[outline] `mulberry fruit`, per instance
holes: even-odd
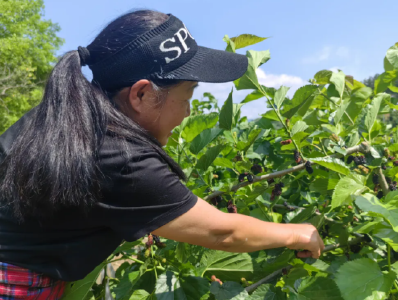
[[[238,178],[239,182],[243,182],[245,178],[248,174],[246,171],[245,173],[241,173]]]
[[[356,244],[354,245],[350,245],[350,251],[354,253],[359,253],[362,248],[360,244]]]
[[[218,282],[221,286],[223,284],[221,280],[219,279],[214,275],[211,276],[211,281],[214,282]]]
[[[147,259],[150,255],[151,253],[151,248],[147,248],[144,253],[144,255]]]
[[[355,158],[351,155],[349,156],[348,156],[347,160],[347,164],[350,164],[354,159]]]
[[[160,240],[159,236],[155,235],[152,235],[156,246],[160,248],[165,248],[166,246],[166,244],[160,241]]]
[[[279,142],[283,145],[287,145],[292,143],[292,140],[290,139],[287,140]]]
[[[397,160],[393,162],[394,167],[395,166],[398,166],[398,160]]]
[[[384,165],[383,165],[380,167],[384,170],[386,170],[388,168]]]
[[[312,174],[314,171],[311,165],[311,162],[309,161],[308,160],[305,164],[306,171],[310,174]]]
[[[336,143],[340,141],[340,139],[337,135],[333,133],[329,138],[335,142],[336,142]]]
[[[395,157],[393,156],[389,156],[388,159],[391,160],[395,160]]]
[[[273,178],[268,180],[267,179],[268,184],[271,184],[275,182]]]
[[[390,184],[392,183],[392,179],[389,177],[385,177],[387,183]]]
[[[217,196],[213,198],[212,197],[211,201],[214,206],[218,206],[218,204],[222,201],[222,197],[221,196]]]
[[[152,234],[148,234],[148,239],[146,243],[146,247],[148,248],[152,247],[150,246],[153,245],[153,238]]]
[[[394,184],[390,183],[392,184],[389,184],[389,187],[390,191],[394,191],[398,189],[397,188]]]
[[[247,177],[248,182],[252,183],[253,181],[253,176],[250,174],[248,174]]]
[[[383,192],[381,191],[380,190],[377,194],[377,198],[380,199],[384,196]]]
[[[236,204],[235,206],[231,200],[227,202],[229,203],[228,204],[227,209],[229,213],[237,213],[237,209]]]
[[[276,184],[273,190],[271,195],[271,199],[269,200],[273,201],[275,198],[276,197],[281,195],[282,193],[282,187],[284,187],[284,185],[281,181],[281,183]]]
[[[237,155],[233,158],[233,162],[243,161],[242,160],[242,159],[241,155]]]
[[[257,164],[254,164],[251,168],[251,170],[255,175],[262,172],[263,170],[261,166]]]
[[[294,159],[297,164],[299,164],[301,162],[301,158],[299,153],[296,149],[294,152]]]
[[[372,179],[374,184],[377,185],[379,182],[379,178],[378,174],[375,174],[374,172]]]

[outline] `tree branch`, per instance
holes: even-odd
[[[384,196],[386,196],[389,192],[389,187],[384,175],[381,168],[380,167],[377,169],[377,173],[379,176],[379,181],[383,191]]]
[[[259,176],[254,176],[253,182],[243,182],[236,185],[231,188],[229,191],[234,192],[241,188],[249,185],[254,183],[279,177],[294,172],[299,171],[305,168],[305,163],[303,163],[298,165],[291,168],[276,172]],[[367,143],[364,142],[359,145],[346,149],[347,155],[349,155],[356,152],[367,153],[371,150]],[[203,198],[206,201],[221,195],[226,192],[220,191],[216,191],[211,194]],[[343,154],[336,153],[338,154],[331,155],[328,157],[339,157]]]

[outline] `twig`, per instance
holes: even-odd
[[[383,191],[384,196],[386,196],[389,192],[389,187],[384,175],[381,168],[377,168],[377,173],[379,176],[379,181]]]
[[[285,267],[284,267],[274,272],[255,283],[245,288],[247,292],[251,292],[255,290],[258,287],[263,284],[271,281],[285,270],[287,271],[294,267],[290,265]],[[322,252],[323,253],[331,251],[336,249],[339,248],[358,244],[362,242],[366,242],[367,241],[365,237],[359,237],[349,241],[345,244],[336,243],[336,244],[327,245]]]
[[[305,168],[305,163],[303,163],[298,165],[291,168],[260,176],[254,176],[252,183],[248,182],[248,181],[240,183],[234,186],[230,190],[230,192],[234,192],[241,188],[257,182],[267,180],[278,177],[301,170]],[[371,150],[367,143],[364,142],[359,145],[346,149],[346,156],[356,152],[367,153]],[[203,198],[206,201],[221,195],[226,192],[220,191],[216,191],[211,194]],[[343,154],[337,153],[328,157],[339,157]]]

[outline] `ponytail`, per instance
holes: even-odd
[[[99,149],[106,134],[129,140],[139,139],[157,151],[171,169],[180,179],[185,180],[185,175],[179,166],[162,148],[161,144],[149,133],[119,110],[104,91],[98,86],[89,82],[81,72],[81,63],[78,51],[70,51],[65,54],[56,65],[49,76],[42,101],[35,109],[34,113],[13,143],[9,153],[0,165],[0,193],[2,204],[10,205],[16,217],[22,220],[28,216],[49,216],[61,207],[74,206],[86,211],[101,198],[100,184],[103,178],[98,162]],[[123,39],[127,41],[144,31],[163,22],[167,15],[153,11],[143,10],[124,15],[109,24],[90,45],[91,60],[100,60],[118,50],[123,44],[114,45],[102,44],[105,42]],[[165,87],[172,87],[182,82],[175,80],[162,81],[151,80],[155,91]],[[125,143],[126,148],[121,150],[127,153],[127,159],[130,155],[131,148]],[[122,23],[136,32],[128,31],[118,24]],[[152,17],[152,23],[144,22]]]

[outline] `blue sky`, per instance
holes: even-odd
[[[199,45],[216,49],[225,49],[225,44],[222,40],[225,34],[231,37],[246,33],[270,38],[254,46],[238,50],[242,55],[248,50],[271,50],[271,60],[262,66],[258,74],[261,83],[267,86],[278,87],[282,85],[291,87],[289,94],[293,95],[294,91],[321,69],[340,69],[358,80],[362,80],[374,74],[383,72],[383,60],[386,50],[398,41],[398,0],[382,0],[378,1],[354,0],[315,1],[311,0],[299,1],[295,0],[261,1],[248,0],[244,1],[174,0],[129,1],[125,0],[70,0],[66,1],[52,0],[45,0],[45,18],[59,24],[61,28],[60,36],[65,39],[65,43],[58,52],[59,55],[89,44],[104,26],[118,16],[132,9],[152,9],[166,13],[171,13],[183,21]],[[234,84],[230,83],[201,83],[192,99],[200,99],[205,91],[213,93],[220,102],[224,102]],[[252,118],[257,117],[267,109],[263,98],[243,106],[242,114]],[[234,102],[240,102],[249,91],[234,92]],[[90,70],[85,67],[84,72],[87,77],[91,77]]]

